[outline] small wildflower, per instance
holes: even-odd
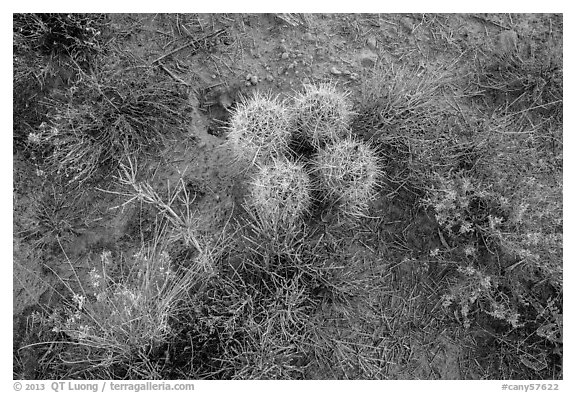
[[[78,339],[82,340],[87,338],[90,330],[89,326],[85,325],[81,325],[80,327],[79,325]]]
[[[461,224],[461,226],[459,230],[460,234],[465,234],[471,232],[472,232],[473,225],[471,222],[465,221]]]
[[[77,307],[80,311],[83,307],[85,303],[86,299],[83,295],[75,294],[74,294],[72,299],[77,306]]]
[[[473,267],[469,266],[465,267],[458,266],[457,269],[458,272],[467,276],[472,276],[476,271]]]
[[[100,286],[100,280],[102,277],[101,275],[97,273],[95,268],[91,268],[93,269],[89,272],[90,280],[90,284],[91,284],[93,288],[99,288]]]
[[[428,261],[422,261],[421,266],[422,271],[425,273],[429,271],[429,265]]]
[[[481,279],[480,284],[486,289],[490,289],[491,287],[491,278],[488,276],[483,276]]]
[[[442,301],[443,299],[442,306],[445,308],[449,307],[453,302],[454,298],[454,297],[452,294],[442,295]]]
[[[101,261],[103,264],[108,265],[110,264],[111,251],[107,250],[105,250],[100,254]]]
[[[467,192],[473,191],[474,189],[473,185],[470,179],[468,178],[463,178],[462,181],[462,191]]]
[[[503,223],[503,218],[499,217],[495,217],[491,215],[488,216],[490,230],[491,229],[494,230]]]
[[[476,249],[473,244],[468,244],[464,247],[463,251],[466,256],[471,257],[476,255]]]
[[[34,143],[40,143],[41,139],[40,134],[33,133],[29,133],[27,138],[29,142]]]

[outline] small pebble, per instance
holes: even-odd
[[[513,30],[508,30],[501,32],[498,36],[501,51],[505,53],[511,53],[515,51],[517,47],[518,43],[518,34]]]
[[[343,73],[339,70],[338,70],[335,66],[331,68],[330,71],[333,75],[340,75]]]
[[[282,52],[281,59],[285,60],[289,58],[289,56],[288,52],[284,52],[283,54]]]
[[[212,79],[216,79],[218,77],[214,74],[212,74],[211,77]]]
[[[266,78],[267,81],[272,82],[274,81],[274,76],[272,75],[267,75]]]
[[[308,41],[314,41],[315,39],[314,35],[312,33],[308,32],[304,35],[304,39]]]
[[[252,76],[251,74],[247,74],[245,80],[247,81],[251,81],[249,80],[253,77]]]
[[[252,75],[254,76],[251,76],[250,81],[252,84],[252,85],[256,85],[258,82],[259,81],[257,76],[256,75]]]
[[[280,66],[277,71],[277,73],[279,76],[283,74],[285,72],[285,68],[281,66]]]
[[[304,77],[306,78],[303,78],[302,83],[304,84],[308,84],[310,83],[310,79],[308,77]]]
[[[249,81],[245,81],[245,85],[246,87],[250,87],[251,86],[251,82]]]
[[[360,55],[360,63],[363,67],[370,68],[374,67],[378,60],[378,55],[375,53],[369,50],[364,50]]]
[[[367,40],[367,46],[371,49],[375,50],[377,45],[376,37],[372,36],[369,36]]]

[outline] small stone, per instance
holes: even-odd
[[[199,149],[204,149],[206,146],[207,145],[205,141],[200,141],[202,142],[199,142],[197,146],[198,146]]]
[[[256,75],[252,75],[254,76],[251,76],[250,81],[252,85],[256,85],[258,82],[259,81],[257,76]]]
[[[298,56],[294,53],[291,53],[290,56],[293,60],[294,59]]]
[[[296,64],[292,63],[288,66],[289,71],[290,70],[294,69],[295,65]]]
[[[315,39],[314,35],[312,33],[308,32],[306,34],[305,32],[304,39],[307,41],[314,41]]]
[[[330,69],[330,73],[332,73],[334,75],[341,75],[342,73],[339,69],[334,66]]]
[[[245,81],[245,86],[248,87],[252,86],[251,82],[249,81]]]
[[[498,37],[500,48],[504,53],[510,53],[515,51],[517,47],[518,41],[518,37],[517,33],[513,30],[507,30],[500,33]]]
[[[280,44],[279,46],[280,52],[287,52],[288,50],[286,45],[284,44]]]
[[[289,56],[288,52],[284,52],[283,54],[282,52],[281,59],[285,60],[289,58]]]
[[[229,94],[228,93],[224,93],[220,95],[218,99],[219,104],[225,109],[227,109],[232,106],[233,102],[233,101]]]
[[[359,75],[356,73],[351,73],[349,77],[351,80],[355,81],[359,79]]]
[[[249,80],[253,77],[252,76],[251,74],[247,74],[245,80],[247,81],[251,81]]]
[[[273,75],[267,75],[266,78],[267,81],[272,82],[273,82],[275,78],[274,77]]]
[[[308,77],[304,77],[306,78],[303,78],[302,83],[304,84],[308,84],[310,83],[310,79]]]
[[[281,66],[280,66],[277,71],[277,73],[279,76],[283,74],[285,72],[285,68]]]
[[[378,58],[378,55],[370,50],[365,50],[361,52],[360,57],[360,63],[363,67],[370,68],[374,67],[377,62]]]
[[[369,36],[367,40],[367,45],[370,49],[375,50],[377,45],[376,37],[372,36]]]
[[[216,79],[218,77],[214,74],[212,74],[211,77],[212,79]]]

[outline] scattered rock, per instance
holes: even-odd
[[[283,66],[279,66],[281,67],[278,67],[277,72],[278,76],[282,75],[285,71],[285,68]]]
[[[288,51],[288,50],[286,45],[282,43],[282,44],[279,45],[280,52],[282,52],[283,53]]]
[[[289,70],[291,70],[295,68],[295,63],[291,63],[288,67]]]
[[[289,56],[288,52],[284,52],[283,54],[282,52],[281,59],[285,60],[289,58]]]
[[[359,75],[356,73],[351,73],[349,76],[350,79],[354,81],[358,80],[359,79]]]
[[[248,74],[245,79],[247,81],[251,81],[249,80],[253,77],[252,76],[251,74]]]
[[[304,84],[308,84],[310,83],[310,79],[308,77],[304,77],[306,78],[303,78],[302,83]]]
[[[259,81],[258,77],[256,75],[252,75],[250,79],[250,81],[252,85],[256,85]]]
[[[341,75],[342,73],[339,69],[334,66],[330,69],[330,73],[332,73],[334,75]]]
[[[245,86],[248,87],[252,86],[251,82],[249,81],[245,81]]]
[[[266,80],[270,82],[273,82],[275,78],[274,77],[274,76],[270,74],[266,76]]]
[[[509,53],[513,52],[517,49],[518,41],[518,37],[517,33],[513,30],[507,30],[500,33],[498,37],[498,42],[501,50],[505,53]]]
[[[226,92],[218,96],[218,103],[225,109],[227,109],[231,107],[233,103],[233,100],[231,96]]]
[[[360,63],[363,67],[370,68],[374,67],[377,62],[378,58],[378,55],[370,50],[365,50],[360,53],[359,59],[360,57]]]
[[[369,36],[367,40],[367,45],[370,49],[375,50],[377,45],[376,37],[372,36]]]

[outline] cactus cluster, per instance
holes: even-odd
[[[256,169],[250,182],[246,206],[262,221],[278,229],[293,230],[305,212],[309,211],[312,201],[312,189],[318,190],[320,195],[337,205],[342,213],[353,217],[363,215],[374,197],[380,171],[376,154],[368,145],[353,138],[350,127],[353,112],[346,94],[341,94],[333,84],[304,85],[304,90],[294,96],[292,101],[284,101],[270,95],[256,94],[251,98],[242,100],[232,113],[228,138],[236,158],[255,165]],[[291,150],[290,144],[294,140],[312,147],[310,157],[300,157],[295,162],[289,158],[299,157]],[[308,160],[306,167],[301,163]]]

